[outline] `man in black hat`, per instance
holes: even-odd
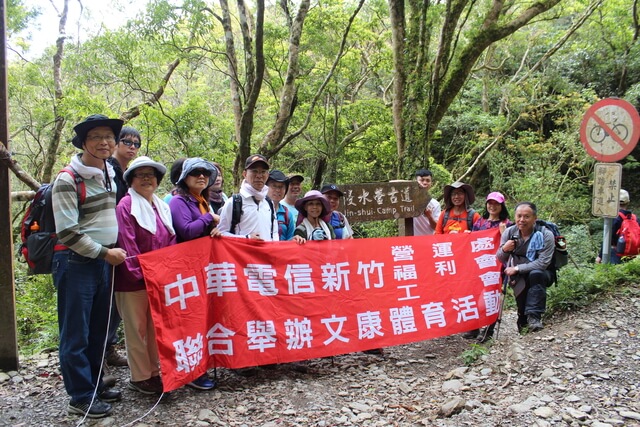
[[[298,211],[295,206],[295,202],[301,197],[302,191],[301,183],[304,181],[304,176],[297,174],[293,174],[288,177],[289,183],[289,187],[284,199],[281,203],[287,207],[292,214],[294,219],[294,223],[297,223]]]
[[[217,227],[223,235],[268,241],[279,241],[278,225],[273,204],[267,197],[268,189],[266,183],[269,177],[269,162],[263,155],[255,154],[248,157],[245,162],[245,168],[243,172],[243,179],[239,192],[228,199],[220,211],[220,222]]]
[[[123,122],[118,119],[110,119],[103,115],[92,115],[73,128],[76,134],[72,141],[73,145],[84,151],[71,159],[70,166],[78,177],[63,173],[57,176],[52,189],[52,203],[58,239],[65,249],[55,252],[53,262],[53,277],[58,299],[58,318],[60,334],[59,357],[65,388],[71,399],[68,405],[68,412],[99,418],[107,416],[112,410],[110,403],[121,399],[121,392],[105,388],[101,375],[101,368],[109,319],[111,300],[111,267],[124,262],[126,251],[115,247],[118,229],[115,211],[116,199],[116,187],[113,180],[114,172],[107,160],[113,153]],[[81,203],[76,186],[82,180],[85,194]]]

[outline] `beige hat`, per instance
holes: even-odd
[[[619,203],[622,204],[628,204],[630,200],[628,191],[621,189],[619,195]]]

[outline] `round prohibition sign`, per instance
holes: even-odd
[[[581,142],[589,155],[602,162],[614,162],[622,159],[632,152],[640,138],[640,116],[633,105],[621,99],[607,98],[592,105],[584,115],[580,129]]]

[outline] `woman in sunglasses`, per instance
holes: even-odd
[[[183,162],[181,174],[177,180],[175,194],[169,202],[173,224],[178,242],[183,242],[210,235],[212,237],[221,234],[215,226],[213,213],[209,204],[209,188],[215,182],[218,172],[217,168],[211,163],[201,158],[188,158]],[[216,383],[210,379],[207,373],[186,385],[199,390],[210,390],[216,387]]]
[[[211,163],[201,158],[187,158],[183,164],[181,173],[176,183],[176,195],[169,201],[178,243],[209,235],[214,236],[220,234],[215,227],[214,217],[209,204],[209,189],[216,179],[218,172],[216,167]]]

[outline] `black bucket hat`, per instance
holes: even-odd
[[[111,119],[104,115],[100,114],[89,115],[83,122],[78,124],[73,128],[76,133],[72,140],[72,144],[76,147],[82,149],[88,132],[93,128],[105,126],[111,128],[113,132],[117,142],[119,138],[120,132],[124,124],[123,120],[117,119]]]

